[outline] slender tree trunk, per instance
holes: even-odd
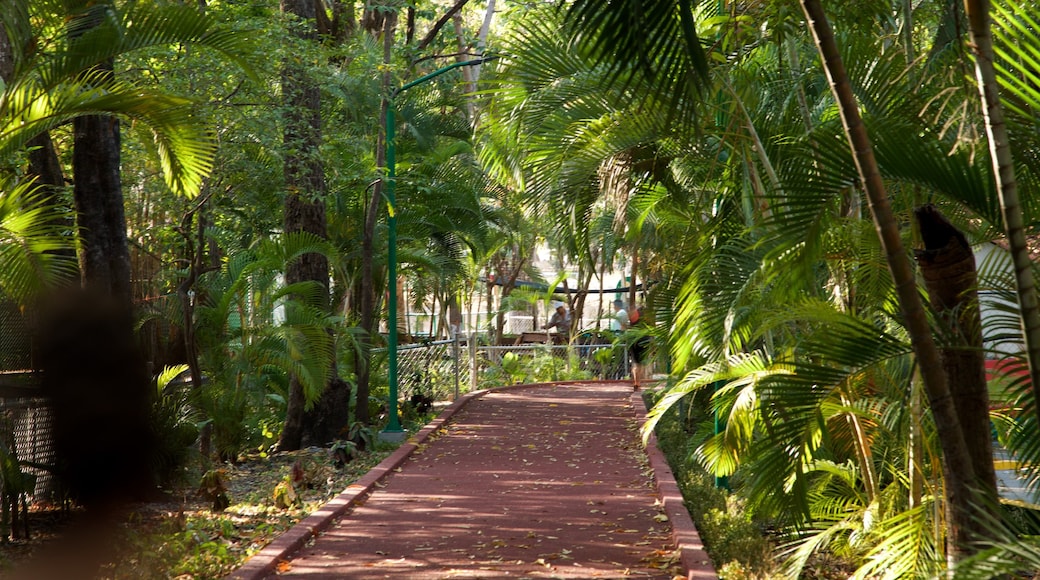
[[[377,310],[377,299],[375,291],[375,261],[374,252],[375,231],[382,204],[385,185],[381,179],[374,187],[372,196],[368,205],[362,239],[361,257],[362,261],[360,309],[362,334],[359,338],[359,348],[356,400],[355,409],[355,421],[365,424],[370,423],[368,405],[371,377],[371,359],[372,339],[378,331]],[[386,171],[386,120],[390,104],[389,97],[392,87],[392,75],[389,67],[392,58],[393,40],[396,18],[387,17],[382,20],[384,71],[382,78],[382,88],[384,97],[381,104],[380,123],[376,147],[376,164],[382,171]]]
[[[946,466],[952,477],[945,482],[946,499],[951,504],[953,518],[948,524],[948,552],[955,560],[969,548],[963,533],[971,528],[976,503],[972,487],[976,481],[975,472],[941,361],[918,290],[910,260],[903,246],[898,224],[892,212],[866,129],[859,114],[858,103],[853,93],[829,23],[818,0],[800,0],[839,109],[860,178],[866,190],[872,215],[894,282],[902,313],[918,362],[943,451]]]
[[[637,305],[637,280],[639,261],[639,252],[638,239],[634,243],[632,257],[630,280],[629,287],[629,300],[630,308],[629,313],[631,314],[633,310]]]
[[[457,53],[456,62],[463,62],[469,59],[469,55],[466,54],[468,47],[466,43],[465,33],[461,13],[455,13],[452,18],[457,40]],[[464,92],[469,93],[474,92],[476,84],[474,78],[474,74],[473,67],[462,67],[461,72],[463,79]],[[467,97],[465,106],[466,106],[467,117],[472,125],[475,117],[475,109],[473,100]]]
[[[192,390],[199,393],[203,388],[203,374],[197,350],[194,323],[195,294],[193,289],[204,269],[205,221],[201,215],[201,211],[209,196],[207,193],[202,200],[183,216],[179,232],[184,239],[185,257],[188,264],[188,274],[177,287],[177,293],[181,303],[183,338],[186,359],[192,383]],[[198,445],[199,451],[204,460],[209,461],[212,449],[212,422],[207,422],[200,430]],[[197,225],[193,230],[192,224],[198,213]]]
[[[1038,402],[1034,407],[1040,419],[1040,312],[1033,273],[1034,266],[1026,242],[1023,218],[1008,135],[1003,113],[994,66],[994,55],[991,33],[990,0],[964,0],[972,37],[971,47],[975,57],[975,71],[982,104],[992,166],[1013,264],[1034,399]]]
[[[486,47],[487,39],[495,12],[496,0],[488,0],[484,18],[477,37],[476,51],[477,55],[484,55]],[[473,66],[472,76],[473,88],[475,90],[480,77],[482,65]]]

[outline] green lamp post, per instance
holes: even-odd
[[[389,421],[382,434],[387,439],[399,438],[404,432],[401,425],[398,411],[397,310],[397,247],[396,224],[395,173],[395,99],[401,93],[456,68],[479,65],[498,57],[489,56],[472,60],[454,63],[431,72],[392,91],[389,97],[386,118],[386,160],[387,176],[386,197],[388,209],[388,253],[387,257],[388,267],[388,368],[389,398],[388,405]]]

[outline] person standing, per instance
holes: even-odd
[[[567,309],[565,304],[559,303],[554,313],[547,323],[541,328],[546,329],[555,327],[560,335],[569,337],[572,319],[570,313]]]
[[[610,324],[610,330],[618,333],[623,332],[629,328],[629,316],[624,307],[624,301],[617,299],[613,301],[614,314]]]

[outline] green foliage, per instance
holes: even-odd
[[[655,431],[659,446],[665,454],[699,533],[722,578],[734,579],[767,577],[775,571],[770,544],[764,536],[762,523],[754,521],[739,496],[729,494],[715,485],[715,479],[700,466],[690,451],[697,440],[684,430],[677,414],[673,411],[660,418],[656,423]]]
[[[52,289],[62,282],[72,277],[76,270],[76,264],[69,251],[73,249],[73,242],[67,237],[61,218],[61,211],[54,201],[43,196],[28,182],[19,182],[0,173],[0,235],[0,292],[20,306],[26,305],[45,290]]]
[[[213,48],[228,58],[239,59],[248,37],[220,27],[211,18],[187,6],[130,3],[124,6],[48,1],[16,2],[5,11],[2,21],[9,37],[15,68],[0,100],[0,160],[24,148],[33,137],[52,130],[78,116],[100,114],[128,117],[149,130],[152,150],[156,153],[168,186],[175,192],[194,196],[211,167],[216,145],[209,130],[193,115],[191,100],[151,89],[129,80],[117,79],[101,71],[85,72],[117,56],[157,46],[186,43]],[[102,10],[106,18],[94,18]]]
[[[491,388],[504,385],[574,380],[582,380],[592,378],[592,373],[582,367],[582,361],[574,347],[555,347],[537,346],[520,352],[505,352],[497,364],[491,364],[482,370],[478,380],[478,388]]]
[[[296,375],[303,385],[308,404],[316,400],[328,379],[335,345],[328,331],[338,320],[315,306],[320,290],[313,284],[280,285],[278,274],[290,260],[308,251],[329,252],[327,244],[307,234],[291,234],[276,242],[264,242],[251,249],[230,253],[220,269],[208,273],[200,279],[195,310],[195,335],[204,378],[203,384],[192,390],[191,403],[201,416],[196,420],[211,429],[214,449],[225,460],[234,461],[245,449],[257,449],[273,439],[272,427],[283,417],[289,376]],[[178,301],[153,304],[154,315],[181,321]]]
[[[156,396],[152,404],[152,417],[151,422],[156,434],[155,467],[159,483],[164,486],[180,482],[184,476],[184,469],[192,455],[192,445],[196,442],[199,432],[197,424],[198,418],[196,409],[191,402],[190,385],[178,380],[188,369],[187,364],[165,368],[156,379]]]

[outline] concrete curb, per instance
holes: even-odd
[[[320,508],[293,526],[247,560],[242,566],[225,576],[225,580],[262,580],[275,572],[278,563],[288,559],[350,509],[361,502],[378,484],[397,468],[434,433],[441,428],[470,401],[492,391],[509,390],[555,384],[602,382],[614,384],[618,381],[567,381],[569,382],[510,385],[467,393],[447,407],[432,421],[408,439],[394,452],[366,474]],[[656,445],[656,439],[652,437],[645,448],[655,475],[655,481],[666,512],[672,524],[673,534],[680,551],[680,563],[687,571],[689,580],[717,578],[714,568],[700,540],[699,535],[686,509],[677,484],[665,458]],[[632,394],[632,401],[637,417],[645,420],[647,411],[639,391]]]
[[[702,580],[718,578],[714,565],[705,549],[687,508],[679,487],[664,455],[657,445],[656,435],[651,434],[645,447],[665,513],[672,524],[673,536],[679,551],[680,563],[687,575],[687,580]],[[632,403],[637,417],[641,422],[645,422],[648,410],[642,395],[642,391],[635,391],[632,396]]]
[[[360,502],[384,479],[404,462],[411,454],[456,413],[472,399],[487,394],[487,389],[465,394],[446,408],[432,421],[404,442],[389,456],[323,506],[293,526],[251,557],[240,567],[224,578],[228,580],[261,580],[274,572],[278,563],[286,560],[315,536],[327,529],[334,521]]]

